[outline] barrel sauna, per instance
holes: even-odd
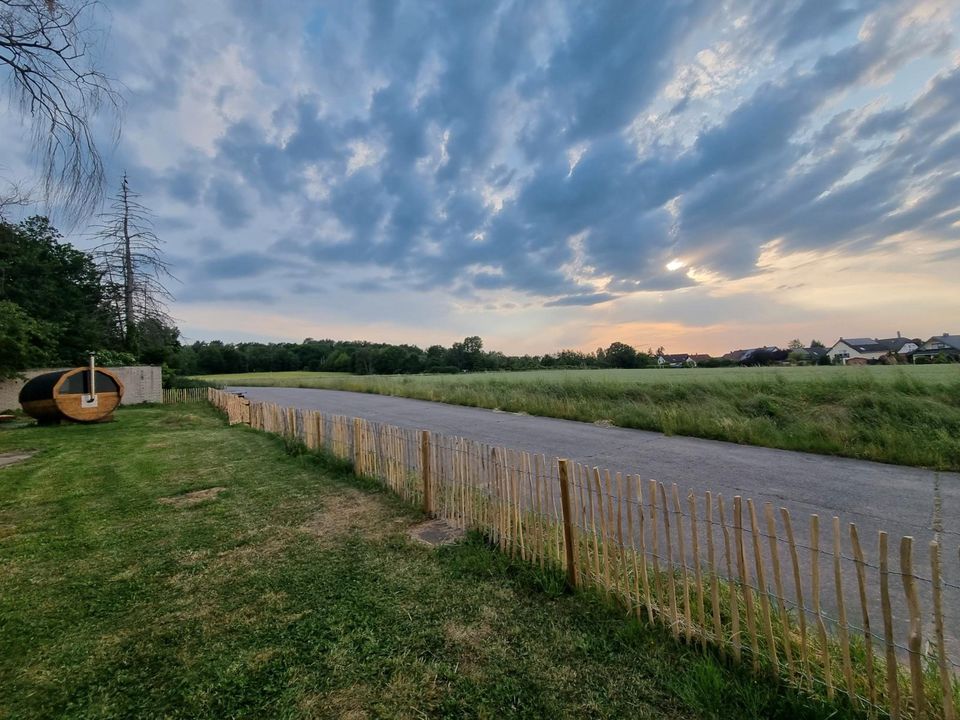
[[[116,375],[108,370],[91,366],[51,372],[39,375],[29,380],[20,391],[19,401],[25,412],[43,424],[56,424],[63,420],[78,422],[96,422],[110,420],[113,412],[119,404],[124,391],[123,383]]]

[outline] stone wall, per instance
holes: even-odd
[[[125,389],[121,404],[125,405],[162,402],[161,368],[157,366],[126,366],[107,368],[118,376],[123,383]],[[0,411],[19,408],[18,395],[26,380],[41,374],[66,368],[43,368],[24,371],[25,379],[17,379],[0,382]]]

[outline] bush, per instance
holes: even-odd
[[[97,365],[104,367],[114,367],[131,366],[137,364],[137,360],[133,354],[123,351],[99,350],[94,352]]]
[[[222,388],[223,384],[178,375],[165,364],[162,368],[162,387],[165,389],[183,389],[209,387]]]

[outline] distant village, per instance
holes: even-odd
[[[677,354],[657,353],[656,363],[662,367],[711,367],[733,365],[831,365],[913,364],[960,362],[960,336],[947,333],[927,339],[905,337],[898,331],[896,337],[888,338],[840,338],[831,346],[814,341],[807,347],[797,340],[789,343],[787,347],[769,346],[733,350],[719,357],[702,354]]]

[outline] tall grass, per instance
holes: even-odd
[[[682,382],[629,382],[587,371],[574,373],[538,373],[534,376],[501,374],[444,377],[418,376],[334,376],[285,378],[267,375],[243,378],[242,384],[325,388],[383,394],[588,422],[607,422],[617,426],[763,446],[960,472],[960,373],[914,375],[911,368],[882,374],[841,371],[791,380],[791,371],[724,375],[719,382],[707,371]],[[651,376],[684,375],[687,371],[643,371]],[[225,375],[217,379],[229,383]]]

